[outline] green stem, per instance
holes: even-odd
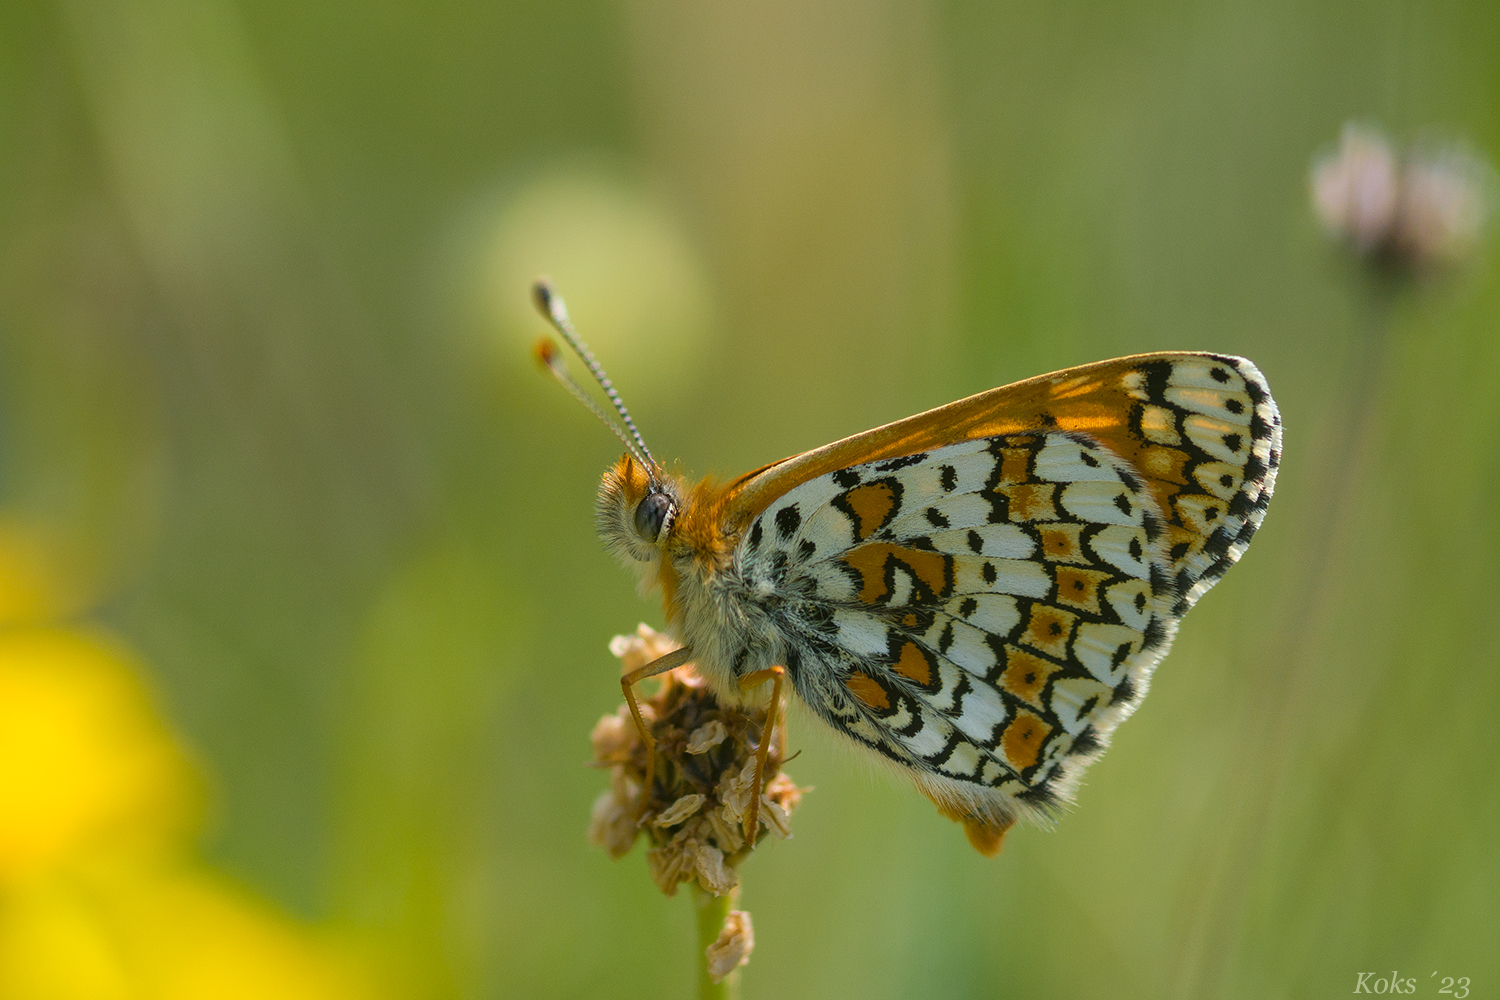
[[[695,956],[698,973],[698,995],[701,1000],[737,1000],[739,993],[739,971],[733,972],[721,982],[715,983],[709,978],[705,952],[716,941],[738,897],[738,887],[722,897],[716,897],[693,883],[693,898],[697,922],[697,945]]]

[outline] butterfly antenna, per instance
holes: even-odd
[[[649,450],[616,389],[587,346],[573,328],[564,302],[546,279],[535,281],[532,289],[534,302],[539,310],[552,324],[582,359],[619,414],[635,443],[636,448],[629,448],[630,442],[626,441],[627,447],[645,458],[648,470],[659,470],[661,467]],[[549,361],[544,358],[544,362],[555,375],[561,372],[566,375],[560,360]],[[568,376],[565,384],[570,384],[576,396],[583,390]],[[599,407],[589,398],[589,406],[603,418]],[[617,425],[606,419],[609,424],[620,434]]]
[[[535,354],[538,360],[558,382],[602,421],[624,445],[628,453],[645,467],[649,477],[655,482],[653,465],[641,452],[622,427],[610,417],[607,411],[576,382],[566,370],[557,345],[550,340],[543,338],[535,345]]]

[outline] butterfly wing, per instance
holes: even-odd
[[[1280,451],[1280,418],[1263,378],[1251,363],[1223,355],[1172,353],[1116,359],[999,388],[759,470],[729,488],[727,515],[743,527],[736,558],[749,585],[770,596],[791,676],[804,701],[832,727],[901,766],[947,814],[964,819],[977,846],[998,849],[1000,835],[1020,815],[1042,816],[1070,796],[1078,777],[1140,700],[1184,613],[1244,551],[1269,502]]]

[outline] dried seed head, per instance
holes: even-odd
[[[646,853],[650,875],[663,892],[673,896],[681,883],[693,881],[718,897],[738,886],[738,866],[748,854],[743,825],[754,788],[756,750],[767,719],[765,710],[722,707],[688,664],[661,676],[659,692],[638,704],[658,747],[653,786],[644,790],[647,752],[627,705],[598,721],[591,735],[594,763],[611,768],[611,788],[594,803],[588,838],[617,858],[628,852],[637,835],[644,832],[653,845]],[[790,816],[804,791],[779,769],[785,746],[773,745],[767,764],[759,814],[762,828],[781,839],[790,837]],[[679,647],[668,637],[641,624],[634,636],[616,636],[609,646],[626,671],[635,670]],[[773,728],[778,745],[784,728],[779,724]]]

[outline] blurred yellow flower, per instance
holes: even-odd
[[[80,629],[13,624],[57,613],[51,598],[63,590],[46,574],[46,561],[23,534],[0,532],[0,996],[8,1000],[128,1000],[215,998],[365,998],[376,992],[352,953],[276,912],[201,863],[191,847],[202,796],[193,768],[152,707],[136,664],[112,640]]]
[[[253,998],[347,1000],[372,996],[373,990],[352,959],[193,863],[142,865],[93,859],[4,890],[0,918],[0,995],[12,1000],[77,998],[83,1000],[160,998],[164,1000],[249,1000]]]
[[[0,635],[0,885],[5,885],[83,849],[148,848],[164,844],[182,831],[196,795],[187,764],[151,710],[145,694],[125,658],[100,639],[61,629],[14,629]]]

